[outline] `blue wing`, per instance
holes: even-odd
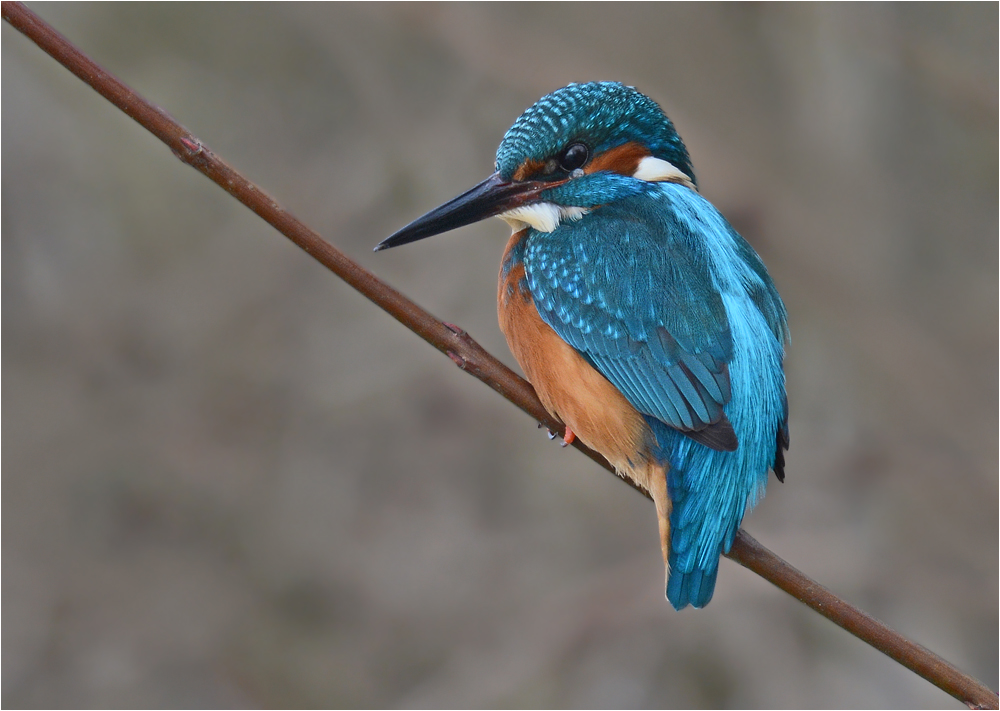
[[[595,210],[584,221],[564,223],[553,233],[536,234],[529,238],[524,257],[528,285],[541,318],[621,391],[634,407],[716,450],[735,450],[739,442],[722,408],[731,398],[728,364],[732,358],[733,342],[723,301],[710,273],[706,241],[689,218],[682,220],[664,204],[645,195],[620,200]]]
[[[760,258],[705,199],[681,185],[660,184],[639,195],[609,202],[576,223],[562,223],[553,233],[531,233],[523,254],[528,285],[541,318],[601,372],[648,420],[657,441],[654,456],[671,464],[667,482],[672,503],[668,598],[678,610],[687,605],[704,606],[712,598],[720,554],[730,549],[744,513],[763,494],[769,467],[783,480],[783,452],[788,446],[787,403],[781,364],[787,333],[785,308]]]

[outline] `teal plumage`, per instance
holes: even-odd
[[[655,455],[670,463],[668,482],[672,501],[669,599],[677,607],[706,605],[712,593],[720,553],[728,551],[747,507],[752,507],[765,490],[768,470],[774,465],[778,435],[787,421],[782,367],[783,344],[787,336],[785,308],[759,258],[708,202],[683,185],[653,183],[634,196],[611,204],[582,221],[566,223],[552,233],[530,232],[524,256],[528,284],[541,318],[606,376],[647,419],[657,440]],[[738,443],[734,451],[718,450],[695,441],[710,422],[719,422],[722,414],[732,424]]]
[[[572,84],[542,98],[522,114],[505,134],[496,154],[496,170],[508,180],[526,159],[543,160],[561,150],[569,138],[587,143],[595,155],[628,141],[641,140],[653,155],[663,157],[689,176],[694,183],[694,174],[686,148],[669,120],[656,102],[637,91],[616,82],[594,82],[579,84]]]
[[[783,480],[784,451],[788,446],[788,412],[782,363],[788,334],[785,307],[760,257],[698,191],[686,148],[660,107],[638,91],[615,82],[571,85],[543,98],[516,120],[498,148],[495,175],[472,190],[411,224],[379,246],[394,246],[498,213],[516,228],[502,267],[501,280],[518,278],[501,289],[501,320],[516,290],[533,310],[523,312],[547,325],[589,367],[599,372],[626,400],[622,416],[641,414],[640,427],[621,425],[619,438],[603,439],[580,423],[580,435],[607,456],[656,496],[655,477],[667,478],[658,507],[662,535],[670,538],[663,550],[669,571],[666,595],[675,608],[705,606],[713,595],[720,555],[729,550],[745,512],[763,496],[770,468]],[[565,363],[568,355],[511,344],[539,392],[564,419],[587,398],[544,368],[545,359]],[[631,451],[621,452],[620,440],[633,442]]]

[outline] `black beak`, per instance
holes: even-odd
[[[466,192],[422,216],[378,244],[373,251],[379,251],[413,242],[492,217],[529,202],[538,197],[539,193],[559,183],[532,181],[504,181],[498,172]]]

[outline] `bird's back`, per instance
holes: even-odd
[[[676,607],[705,605],[711,597],[720,554],[728,550],[746,509],[754,504],[763,490],[783,437],[787,447],[787,419],[782,361],[786,331],[784,307],[760,259],[714,208],[695,191],[681,184],[654,184],[642,194],[598,208],[578,221],[564,223],[550,233],[529,230],[520,249],[524,281],[540,319],[620,392],[646,422],[645,451],[613,451],[597,446],[612,462],[630,461],[637,466],[646,456],[668,466],[667,483],[671,505],[668,597]],[[706,436],[722,423],[731,426],[732,447]]]

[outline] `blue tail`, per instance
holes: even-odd
[[[713,597],[720,556],[730,550],[745,513],[763,496],[771,467],[783,479],[783,451],[788,446],[787,409],[782,368],[783,344],[786,332],[780,300],[774,292],[775,318],[767,319],[755,300],[723,293],[733,341],[733,357],[729,364],[732,397],[723,410],[739,443],[734,451],[712,449],[653,417],[646,417],[656,440],[652,455],[670,466],[666,481],[671,502],[670,525],[669,577],[666,593],[669,600],[678,611],[688,605],[704,607]]]
[[[711,600],[714,592],[718,570],[717,564],[711,571],[697,570],[687,573],[681,573],[672,570],[666,590],[666,597],[676,610],[680,610],[689,605],[698,608],[704,607]]]
[[[675,609],[680,610],[690,605],[696,608],[701,608],[708,604],[713,596],[718,572],[719,558],[723,550],[729,550],[744,511],[740,510],[735,524],[726,521],[719,515],[725,513],[717,510],[711,538],[705,541],[705,519],[693,513],[700,507],[697,492],[692,490],[693,478],[678,466],[672,466],[668,476],[668,487],[672,503],[671,522],[671,544],[669,557],[670,571],[666,592],[666,596]],[[724,540],[716,542],[720,536]]]
[[[766,483],[768,462],[747,461],[747,451],[728,452],[712,450],[657,421],[647,417],[661,446],[654,454],[669,462],[668,491],[671,500],[669,570],[666,596],[675,609],[680,610],[690,605],[696,608],[704,607],[713,598],[720,556],[730,549],[748,504],[752,506]]]

